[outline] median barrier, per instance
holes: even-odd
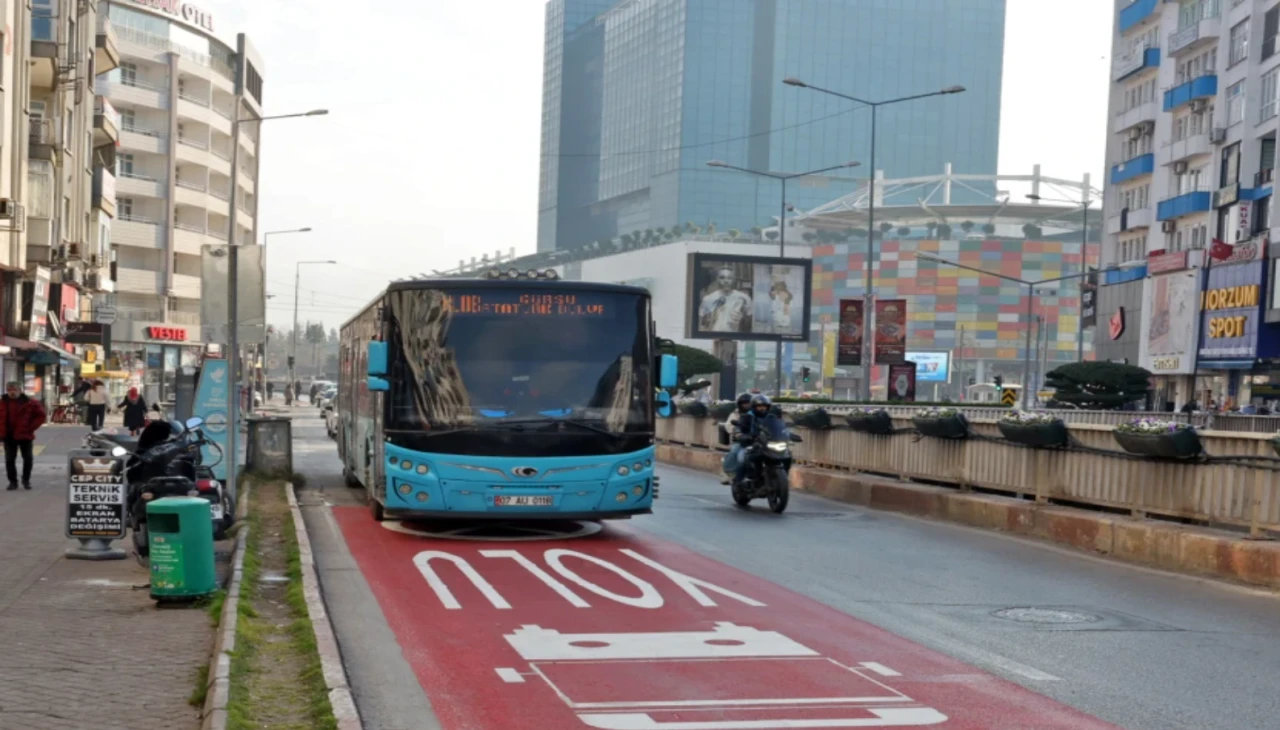
[[[894,416],[898,434],[886,437],[837,428],[820,430],[796,428],[805,442],[793,445],[798,465],[793,474],[795,487],[844,502],[1034,536],[1127,560],[1182,571],[1230,578],[1280,588],[1280,545],[1268,539],[1280,530],[1280,462],[1272,455],[1271,434],[1199,431],[1209,461],[1164,460],[1132,456],[1116,449],[1111,426],[1068,423],[1073,449],[1034,449],[1001,439],[995,418],[969,420],[973,438],[944,440],[911,434],[909,415]],[[711,472],[721,469],[716,423],[709,419],[675,417],[658,422],[659,458],[665,462]]]

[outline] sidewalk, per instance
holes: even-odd
[[[193,608],[156,608],[146,589],[133,590],[149,581],[148,569],[138,563],[127,540],[114,543],[130,552],[127,560],[100,562],[66,560],[63,551],[77,543],[64,537],[66,451],[77,448],[86,429],[73,426],[48,426],[39,431],[37,444],[44,447],[36,459],[32,491],[0,492],[0,729],[19,730],[197,730],[200,726],[199,710],[186,702],[195,687],[195,672],[208,661],[214,635],[211,620],[204,610]],[[218,572],[225,573],[226,562],[220,559]]]

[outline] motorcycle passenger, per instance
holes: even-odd
[[[735,411],[729,415],[724,424],[725,430],[732,436],[738,432],[739,426],[734,424],[734,421],[742,422],[750,411],[752,395],[746,391],[737,396]],[[722,462],[723,477],[721,483],[727,485],[731,483],[732,476],[736,471],[738,462],[741,457],[743,445],[735,440],[732,444],[728,453],[724,458]]]
[[[751,400],[749,414],[739,419],[738,431],[735,440],[744,447],[752,443],[757,437],[759,430],[767,419],[778,417],[773,414],[773,406],[771,401],[765,394],[755,395]],[[749,465],[749,460],[744,457],[739,459],[735,475],[735,483],[739,484],[745,479]]]

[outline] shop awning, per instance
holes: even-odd
[[[53,344],[43,341],[35,343],[45,349],[60,356],[65,364],[77,364],[81,363],[82,358],[75,354],[67,351]]]

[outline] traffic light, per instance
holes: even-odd
[[[802,367],[802,378],[804,383],[809,383],[811,378],[811,369],[808,366]]]
[[[993,379],[994,384],[997,389],[1002,388],[1003,380],[1002,375],[995,375]]]
[[[292,368],[295,363],[295,356],[291,355],[287,357],[287,363],[288,367]]]

